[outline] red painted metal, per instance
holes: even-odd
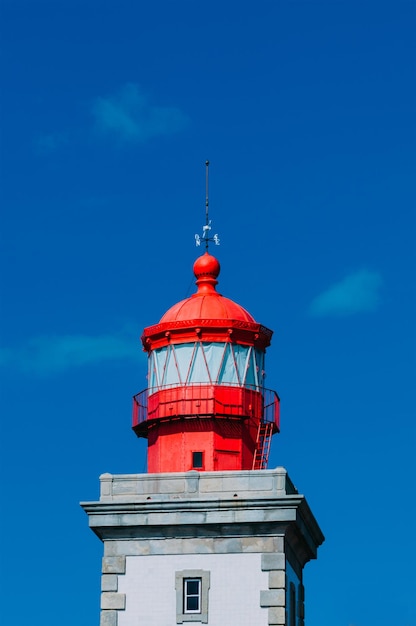
[[[254,455],[252,470],[261,469],[266,469],[267,467],[271,442],[271,438],[273,434],[273,427],[271,422],[259,422],[255,453]]]
[[[173,422],[160,424],[157,428],[149,430],[148,443],[148,472],[172,472],[187,471],[194,469],[209,471],[228,469],[251,469],[253,450],[248,448],[242,432],[242,423],[238,420],[221,422],[209,418]],[[203,463],[203,468],[194,468],[192,463],[194,450],[202,453]],[[234,467],[229,467],[231,462]]]
[[[166,385],[140,392],[133,398],[133,429],[138,436],[148,438],[148,472],[173,472],[194,469],[201,471],[266,468],[271,435],[279,431],[279,398],[275,392],[258,386],[219,383],[213,384],[192,382]],[[146,328],[142,337],[143,347],[149,354],[154,350],[169,345],[196,342],[216,342],[252,346],[264,352],[270,344],[272,331],[257,323],[243,307],[218,293],[216,289],[220,266],[216,258],[206,252],[194,264],[197,292],[169,309],[157,324]],[[193,467],[194,459],[198,459],[198,467]]]
[[[148,438],[148,472],[163,472],[186,471],[192,469],[192,452],[199,451],[203,453],[204,463],[200,471],[239,469],[264,469],[267,465],[271,435],[279,431],[279,398],[274,390],[263,389],[261,393],[254,388],[247,387],[198,384],[176,387],[172,385],[155,391],[146,389],[133,397],[133,429],[138,437]],[[258,441],[260,425],[267,426],[268,440],[268,448],[264,449],[265,440]]]
[[[202,418],[225,419],[238,418],[242,420],[254,419],[258,423],[262,422],[272,424],[273,433],[280,432],[280,399],[275,391],[263,388],[261,392],[252,386],[224,385],[208,385],[204,383],[182,386],[168,385],[157,390],[145,389],[133,397],[133,429],[139,437],[147,437],[149,428],[154,427],[157,422],[183,419]]]
[[[174,344],[187,343],[199,340],[206,342],[218,342],[227,341],[237,344],[254,346],[264,351],[270,344],[272,331],[257,323],[228,319],[218,319],[212,318],[196,319],[192,318],[187,320],[161,323],[146,328],[142,336],[142,342],[145,351],[149,352],[154,349],[166,346],[170,343]]]
[[[217,278],[220,270],[220,266],[217,260],[206,252],[194,263],[194,272],[198,289],[196,293],[171,307],[162,317],[159,323],[145,329],[142,338],[143,346],[146,351],[162,347],[170,343],[183,343],[199,339],[206,342],[221,341],[229,341],[245,345],[253,345],[263,350],[270,345],[272,331],[257,323],[254,319],[243,307],[229,299],[224,297],[216,291]]]
[[[206,253],[197,259],[194,265],[194,273],[197,279],[196,284],[198,288],[197,292],[190,297],[176,304],[167,311],[159,322],[162,323],[182,321],[186,321],[194,319],[238,320],[248,322],[255,323],[254,319],[243,307],[229,299],[224,297],[216,291],[217,279],[220,272],[220,265],[216,258]]]

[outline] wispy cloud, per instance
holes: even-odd
[[[0,349],[0,365],[19,369],[24,372],[43,376],[61,372],[68,369],[83,366],[99,364],[108,361],[139,360],[141,352],[137,338],[133,338],[125,333],[91,336],[83,335],[43,336],[32,338],[22,347],[13,349],[9,348]]]
[[[380,291],[382,284],[382,277],[378,272],[372,271],[366,269],[362,269],[346,276],[344,279],[330,287],[325,291],[317,296],[312,302],[309,309],[311,315],[320,317],[327,316],[344,316],[364,312],[371,312],[378,308],[380,301]]]
[[[116,94],[105,97],[100,97],[95,100],[92,110],[97,131],[114,136],[124,141],[135,142],[143,142],[155,136],[178,132],[185,128],[189,120],[179,109],[173,107],[157,106],[151,103],[148,96],[136,83],[126,83]]]

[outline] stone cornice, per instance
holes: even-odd
[[[317,548],[325,539],[303,495],[297,493],[283,467],[273,470],[253,472],[191,472],[174,474],[134,475],[113,476],[105,473],[101,478],[102,489],[100,501],[80,504],[88,514],[90,526],[101,540],[134,539],[142,540],[193,537],[211,538],[218,537],[284,536],[304,563],[316,556]]]

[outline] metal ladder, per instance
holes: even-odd
[[[256,443],[256,447],[254,456],[252,470],[262,469],[267,469],[268,461],[273,430],[273,424],[270,422],[260,422],[259,424]]]

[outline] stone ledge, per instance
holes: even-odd
[[[239,497],[250,497],[254,492],[259,495],[273,497],[298,493],[284,467],[279,467],[273,470],[251,470],[220,472],[199,472],[195,471],[175,473],[119,475],[106,474],[100,475],[100,501],[126,501],[150,499],[155,498],[159,500],[179,498],[199,497],[203,494],[209,498],[224,498],[231,497],[237,492]]]
[[[105,556],[142,556],[188,554],[223,554],[228,552],[241,553],[274,553],[282,549],[282,537],[270,536],[249,536],[240,537],[204,537],[172,538],[146,539],[114,540],[105,542]]]
[[[81,503],[84,509],[90,517],[90,524],[92,528],[99,526],[152,526],[188,524],[212,524],[219,523],[224,524],[231,523],[288,522],[297,521],[297,512],[302,508],[313,524],[317,524],[310,512],[303,496],[285,496],[273,498],[254,499],[210,500],[189,500],[178,502],[165,502],[137,503],[133,501],[129,502],[99,502]]]
[[[301,567],[311,559],[316,558],[317,549],[325,539],[304,497],[296,492],[284,468],[272,470],[216,472],[193,472],[170,474],[101,475],[102,496],[100,501],[81,503],[88,516],[90,527],[102,541],[138,539],[142,540],[195,539],[199,540],[212,537],[228,539],[235,537],[240,539],[252,536],[284,537],[288,544],[296,546],[296,554]],[[103,574],[121,574],[125,572],[122,564],[108,562],[103,565]],[[240,551],[240,546],[236,542],[231,550]],[[262,550],[260,545],[255,551],[269,552],[269,547]],[[280,567],[269,567],[265,571],[285,568]],[[247,544],[247,550],[254,549]]]

